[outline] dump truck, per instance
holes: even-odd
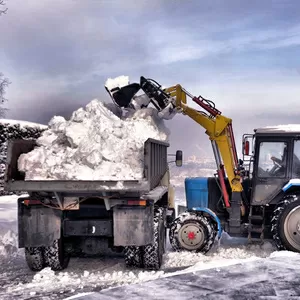
[[[161,267],[166,239],[166,229],[174,217],[174,191],[170,181],[170,177],[167,156],[168,143],[152,139],[148,139],[144,144],[144,177],[140,180],[97,181],[29,180],[25,180],[25,174],[18,171],[18,159],[20,155],[32,151],[37,143],[32,140],[13,140],[9,142],[4,187],[6,191],[24,192],[25,196],[18,199],[18,236],[19,248],[24,248],[27,264],[31,270],[38,271],[48,266],[53,270],[61,270],[67,267],[71,256],[84,255],[101,255],[104,249],[109,249],[114,252],[124,254],[126,266],[157,270]],[[178,167],[182,164],[182,152],[177,150],[175,162]]]

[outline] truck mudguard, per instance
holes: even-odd
[[[33,247],[52,246],[54,241],[60,238],[61,232],[61,223],[62,213],[60,210],[56,210],[45,207],[39,206],[35,206],[27,207],[22,203],[25,198],[19,198],[18,201],[18,220],[19,244],[19,248],[29,247]]]

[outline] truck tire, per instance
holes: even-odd
[[[291,195],[291,194],[283,197],[282,201],[278,203],[277,207],[274,211],[272,220],[271,221],[271,230],[274,242],[279,250],[288,250],[296,252],[300,252],[300,222],[297,220],[300,220],[300,199],[299,195]]]
[[[52,246],[45,247],[44,250],[44,256],[45,264],[47,267],[51,267],[52,271],[57,271],[65,269],[68,265],[70,258],[70,257],[64,250],[64,246],[61,238],[60,240],[55,240]]]
[[[125,263],[127,267],[136,267],[140,268],[143,267],[141,247],[135,246],[126,246],[124,250],[125,259]]]
[[[41,247],[26,247],[25,250],[25,257],[28,267],[33,271],[41,271],[44,267],[43,248]]]
[[[144,268],[151,270],[159,270],[162,264],[163,254],[165,250],[166,234],[166,226],[164,218],[164,208],[155,208],[154,215],[154,239],[152,244],[144,246],[143,257]]]
[[[204,216],[193,212],[184,212],[177,217],[174,221],[170,229],[169,233],[169,237],[172,248],[176,251],[181,251],[185,250],[190,251],[200,252],[205,254],[210,250],[214,243],[216,237],[217,231],[215,225],[210,218]]]

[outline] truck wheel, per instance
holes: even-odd
[[[273,237],[274,242],[279,250],[288,250],[296,252],[300,252],[300,202],[299,195],[285,195],[274,211],[273,217],[271,221],[271,230]]]
[[[43,251],[42,247],[26,247],[25,250],[25,257],[28,267],[33,271],[40,271],[44,268],[44,264]]]
[[[184,250],[197,252],[206,253],[210,250],[214,243],[216,237],[217,231],[215,225],[211,220],[211,219],[199,214],[187,212],[184,212],[176,218],[170,228],[169,235],[170,242],[172,247],[175,251],[180,251]]]
[[[142,267],[142,253],[140,247],[136,246],[126,246],[124,250],[125,259],[125,263],[127,267]]]
[[[162,208],[155,208],[154,215],[154,237],[153,244],[144,246],[143,260],[145,269],[155,270],[159,270],[161,266],[163,258],[163,254],[165,250],[165,243],[166,239],[165,238],[166,228],[164,220],[164,209]]]
[[[45,264],[47,267],[51,267],[52,271],[57,271],[65,269],[68,265],[70,259],[69,255],[65,253],[63,244],[62,239],[58,239],[60,240],[55,240],[52,246],[45,247],[44,250],[44,256]]]

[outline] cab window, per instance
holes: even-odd
[[[295,140],[294,143],[293,158],[292,173],[292,177],[295,178],[300,178],[300,140]]]
[[[260,142],[259,148],[258,171],[258,177],[285,177],[287,168],[287,142]]]

